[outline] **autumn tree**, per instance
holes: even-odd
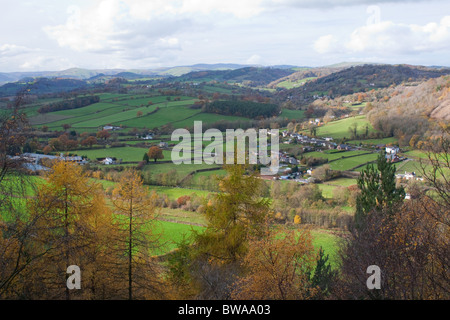
[[[155,201],[144,187],[141,176],[135,170],[127,170],[122,176],[115,189],[113,190],[111,199],[115,211],[119,218],[119,229],[120,237],[118,240],[120,245],[118,254],[124,258],[120,262],[121,268],[124,268],[126,275],[124,285],[127,289],[127,296],[129,300],[140,298],[160,297],[161,293],[159,270],[156,262],[152,260],[151,256],[160,246],[159,235],[155,232],[155,227],[157,212]]]
[[[51,146],[48,145],[44,147],[42,151],[43,151],[43,153],[47,155],[48,154],[53,150]]]
[[[249,250],[250,237],[257,239],[262,236],[262,226],[269,212],[270,200],[260,197],[263,182],[255,176],[244,176],[245,168],[241,165],[231,165],[226,167],[228,175],[218,181],[220,190],[205,207],[205,216],[207,220],[207,225],[204,231],[194,233],[194,245],[189,264],[185,266],[184,274],[190,274],[193,285],[199,288],[199,297],[216,299],[229,298],[230,294],[230,287],[236,274],[239,274],[241,267],[240,263]]]
[[[440,137],[426,143],[424,147],[428,155],[428,162],[422,162],[421,173],[429,189],[417,194],[409,200],[393,206],[384,201],[384,206],[376,206],[364,217],[365,223],[358,228],[350,228],[350,233],[344,246],[341,250],[342,268],[342,277],[339,286],[342,290],[339,297],[349,299],[406,299],[410,300],[435,299],[450,299],[450,280],[448,275],[450,250],[450,215],[450,185],[447,178],[450,167],[449,155],[450,147],[450,129],[443,125]],[[381,290],[368,290],[365,284],[367,277],[365,270],[370,265],[378,265],[382,271]]]
[[[267,234],[263,237],[253,239],[250,243],[248,252],[244,259],[244,265],[247,271],[245,275],[240,277],[233,285],[232,298],[241,300],[252,299],[262,300],[266,299],[271,300],[302,300],[309,299],[317,293],[317,288],[311,288],[309,280],[309,275],[313,270],[316,258],[315,250],[312,244],[312,238],[309,232],[304,230],[294,231],[283,230],[275,232],[267,229]]]
[[[84,299],[102,300],[109,299],[119,299],[123,298],[122,291],[122,282],[116,280],[124,277],[124,273],[120,273],[121,270],[116,271],[117,263],[117,253],[121,249],[117,240],[119,237],[119,229],[114,214],[110,207],[106,205],[106,199],[104,193],[97,193],[94,198],[94,206],[92,209],[92,214],[87,217],[86,222],[90,232],[89,233],[88,245],[83,252],[85,259],[89,264],[83,266],[83,283]]]
[[[29,126],[22,107],[26,98],[26,90],[18,94],[12,105],[5,109],[0,116],[0,233],[0,297],[17,297],[15,284],[24,272],[43,253],[33,249],[31,243],[35,230],[36,219],[27,219],[26,202],[17,199],[24,199],[30,195],[35,186],[23,170],[24,159],[17,157],[26,140],[23,134]]]
[[[84,173],[82,167],[76,164],[57,160],[45,177],[46,183],[40,185],[35,198],[29,199],[29,209],[31,218],[40,217],[36,234],[36,245],[53,248],[42,261],[42,269],[46,271],[36,275],[37,278],[35,282],[44,285],[47,291],[48,297],[56,297],[65,296],[65,299],[70,299],[73,294],[65,285],[66,269],[71,265],[86,266],[90,263],[84,254],[91,242],[92,232],[88,222],[91,217],[104,208],[99,205],[100,187],[97,183],[92,183],[86,173]],[[74,294],[78,296],[79,292]]]
[[[159,159],[164,159],[163,150],[157,146],[153,146],[151,147],[150,147],[147,154],[150,159],[154,159],[154,163],[155,162]]]
[[[407,201],[394,212],[387,212],[387,208],[377,211],[373,211],[366,219],[366,223],[358,229],[350,229],[350,234],[346,239],[340,252],[340,257],[342,262],[340,282],[335,286],[337,297],[343,299],[382,299],[405,300],[421,300],[450,299],[450,288],[448,276],[449,238],[448,228],[441,224],[437,224],[433,217],[439,213],[439,207],[429,198],[425,196]],[[381,271],[381,288],[377,290],[368,290],[366,283],[368,276],[366,270],[371,264],[379,267]]]
[[[98,139],[102,139],[104,140],[108,139],[111,135],[108,130],[102,130],[97,132],[96,136]]]
[[[81,141],[81,145],[83,146],[87,146],[91,148],[95,144],[97,144],[97,141],[96,137],[93,136],[89,136],[87,137]]]

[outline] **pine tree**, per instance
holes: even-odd
[[[328,262],[329,258],[329,254],[325,255],[324,251],[322,247],[320,247],[317,261],[313,276],[310,276],[311,286],[314,287],[319,287],[320,291],[319,292],[320,297],[327,296],[330,292],[330,288],[337,275],[336,271],[332,270],[330,263]]]
[[[396,171],[395,165],[387,161],[384,152],[381,152],[378,157],[377,162],[377,169],[373,164],[369,164],[366,169],[362,171],[360,176],[357,181],[358,186],[362,192],[357,196],[356,206],[355,221],[357,227],[361,227],[364,222],[366,216],[373,210],[382,211],[384,208],[389,216],[392,213],[396,205],[400,204],[406,196],[403,187],[396,188],[395,170]]]

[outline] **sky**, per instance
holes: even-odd
[[[323,66],[343,62],[373,62],[377,63],[450,66],[450,0],[412,0],[408,1],[388,0],[373,1],[361,0],[123,0],[44,0],[35,1],[15,0],[0,0],[0,72],[55,71],[76,67],[91,69],[148,69],[206,63],[226,63],[270,65]]]

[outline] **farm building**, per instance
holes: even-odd
[[[386,147],[385,150],[386,154],[395,155],[400,152],[400,149],[398,147],[394,146],[395,147]]]
[[[86,164],[88,161],[79,156],[65,156],[61,153],[59,156],[53,155],[49,155],[33,153],[25,153],[20,156],[11,158],[14,159],[19,159],[24,161],[23,166],[27,169],[31,171],[45,171],[49,169],[42,165],[42,160],[46,159],[51,160],[60,160],[68,162],[74,162],[80,164]]]
[[[117,160],[115,157],[107,157],[105,158],[97,158],[97,161],[101,163],[101,164],[108,165],[116,164]]]

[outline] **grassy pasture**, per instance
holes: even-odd
[[[359,140],[355,140],[347,141],[348,144],[352,144],[359,145],[360,143],[368,145],[389,144],[394,144],[392,145],[398,144],[398,140],[394,137],[387,137],[389,138],[373,139]]]
[[[309,157],[320,158],[324,158],[330,160],[328,161],[339,159],[343,157],[347,157],[359,155],[367,153],[367,151],[359,150],[355,150],[353,151],[347,151],[321,152],[317,152],[319,151],[305,153],[304,156]]]
[[[174,122],[186,119],[198,113],[198,110],[190,109],[185,106],[180,106],[176,107],[170,106],[172,107],[162,108],[154,113],[149,115],[145,115],[141,117],[136,117],[137,109],[133,111],[133,116],[127,119],[123,118],[123,120],[111,121],[112,125],[121,125],[130,127],[143,128],[143,127],[150,128],[158,127]]]
[[[81,108],[51,112],[45,115],[39,115],[35,117],[31,117],[31,122],[37,125],[46,123],[51,129],[66,123],[70,124],[75,128],[96,128],[108,124],[120,125],[120,122],[137,119],[137,112],[141,111],[144,115],[155,110],[157,106],[161,108],[185,106],[193,104],[196,100],[194,98],[185,96],[180,97],[180,101],[172,101],[174,97],[162,96],[128,95],[101,94],[101,101],[97,103]],[[154,103],[149,106],[149,102]],[[172,121],[168,120],[164,124]],[[162,125],[159,123],[154,126]]]
[[[357,180],[356,179],[346,178],[338,178],[328,181],[327,180],[327,184],[338,186],[348,187],[352,185],[356,185],[357,184]]]
[[[299,120],[304,118],[304,110],[295,110],[283,109],[279,117],[284,118],[286,118],[290,120]]]
[[[341,159],[329,163],[330,167],[330,169],[334,170],[343,171],[349,170],[357,166],[377,160],[378,154],[374,153],[371,154],[368,154],[349,158]]]
[[[287,89],[291,89],[305,84],[306,82],[311,81],[317,78],[318,77],[309,77],[307,78],[306,78],[298,80],[286,80],[278,83],[277,86],[278,87],[282,87]]]
[[[318,229],[315,229],[310,232],[313,238],[313,246],[318,250],[321,246],[324,251],[325,255],[329,255],[329,262],[334,269],[336,269],[339,262],[338,249],[338,243],[340,238],[337,236],[326,231]]]
[[[331,137],[334,139],[341,139],[345,137],[349,138],[350,136],[349,128],[355,123],[358,125],[357,132],[359,134],[365,133],[365,127],[367,124],[369,128],[369,132],[373,132],[374,130],[372,126],[368,120],[363,116],[359,116],[355,117],[352,117],[330,122],[325,125],[317,127],[317,135],[323,137]]]
[[[172,163],[168,163],[154,164],[150,162],[147,166],[143,167],[145,171],[149,171],[153,174],[165,173],[170,171],[174,169],[181,178],[196,170],[216,167],[219,168],[219,166],[215,165],[209,165],[204,163],[200,164],[196,164],[192,163],[190,164],[186,164],[182,163],[178,165]]]
[[[190,117],[179,120],[172,123],[175,128],[189,128],[193,127],[195,121],[202,121],[204,124],[209,123],[213,123],[219,121],[249,121],[249,119],[247,118],[235,116],[230,116],[222,115],[207,113],[197,112],[196,114]]]
[[[116,157],[117,159],[121,159],[125,162],[132,161],[142,161],[144,153],[148,150],[144,148],[130,147],[120,147],[116,148],[95,149],[87,150],[81,150],[73,151],[71,152],[80,156],[87,156],[90,160],[94,161],[98,158],[111,157]]]
[[[182,196],[189,196],[193,194],[194,194],[200,197],[205,197],[210,193],[209,191],[193,189],[174,187],[154,186],[150,186],[148,187],[150,191],[154,191],[158,194],[163,195],[167,195],[170,200],[175,200]]]

